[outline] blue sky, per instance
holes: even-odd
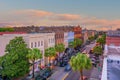
[[[119,11],[120,5],[120,0],[1,0],[0,3],[0,11],[1,9],[0,16],[1,18],[5,18],[4,19],[0,19],[0,23],[8,23],[10,24],[15,23],[17,24],[22,23],[21,18],[23,17],[23,21],[24,21],[23,25],[29,25],[30,22],[30,24],[41,25],[46,25],[44,24],[50,25],[55,25],[62,24],[62,22],[64,22],[63,24],[71,24],[75,25],[76,22],[76,25],[80,23],[81,25],[84,22],[85,25],[85,21],[86,17],[88,21],[88,19],[94,20],[92,19],[99,20],[105,20],[109,22],[113,21],[115,23],[116,23],[115,21],[118,21],[120,17],[120,9]],[[43,11],[53,13],[58,16],[58,14],[63,17],[63,14],[68,14],[73,15],[71,14],[77,15],[81,16],[80,17],[79,21],[73,20],[71,22],[71,20],[66,22],[66,21],[58,21],[54,23],[54,21],[49,22],[48,23],[49,19],[45,17],[47,16],[42,17],[42,19],[46,19],[43,24],[37,24],[39,23],[39,19],[41,20],[41,15],[38,19],[34,18],[34,20],[32,21],[26,22],[25,24],[24,14],[25,13],[20,14],[16,14],[14,13],[18,11],[22,11],[20,13],[25,10],[28,11],[28,14],[29,15],[31,11],[29,10],[39,11]],[[37,20],[38,23],[34,23],[34,21],[35,20]],[[109,25],[105,25],[103,26],[107,26]],[[27,12],[25,12],[26,15],[27,13]],[[96,25],[95,23],[94,27]],[[100,23],[99,26],[101,26]],[[68,16],[71,17],[73,16]],[[80,22],[81,19],[82,21]],[[54,16],[53,14],[52,16]],[[81,18],[82,15],[82,19]],[[10,20],[11,18],[11,22]],[[20,18],[21,20],[19,20]],[[16,23],[15,21],[16,19]],[[87,24],[86,26],[88,26]]]

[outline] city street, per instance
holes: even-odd
[[[84,70],[83,73],[84,76],[86,76],[91,80],[99,80],[99,75],[102,73],[98,71],[98,68],[92,67],[92,69],[88,70]],[[79,80],[80,76],[80,73],[79,72],[71,71],[68,76],[67,76],[65,80]],[[94,44],[87,45],[85,51],[84,49],[83,53],[87,53],[95,46],[95,42]]]
[[[66,77],[64,76],[70,73],[71,72],[66,72],[64,71],[65,67],[56,67],[56,71],[55,72],[48,80],[62,80]]]
[[[57,67],[56,71],[55,72],[48,80],[52,80],[50,79],[55,80],[79,80],[80,76],[80,74],[78,70],[77,72],[72,70],[70,72],[66,72],[64,71],[64,67]],[[98,73],[96,69],[98,68],[93,68],[93,66],[91,70],[84,70],[83,72],[84,76],[87,76],[89,78],[91,76],[94,78],[98,77]],[[88,54],[91,49],[96,45],[96,42],[85,46],[85,50],[81,53],[87,53]],[[94,75],[95,74],[97,75]]]

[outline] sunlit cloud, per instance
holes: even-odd
[[[14,11],[15,14],[18,15],[31,17],[42,17],[49,16],[53,14],[54,13],[50,12],[39,10],[34,10],[30,9],[32,10],[24,10]]]
[[[55,14],[54,18],[53,16],[52,19],[57,20],[64,20],[62,21],[66,20],[68,21],[79,20],[80,19],[80,15],[74,14]]]
[[[0,26],[19,26],[34,25],[42,26],[43,25],[48,26],[57,25],[55,26],[60,25],[78,25],[78,24],[83,26],[89,29],[104,30],[113,29],[120,28],[120,20],[111,20],[103,19],[99,19],[95,17],[86,17],[82,15],[78,14],[61,13],[57,13],[51,12],[40,10],[35,10],[29,9],[31,10],[22,10],[14,11],[10,13],[8,14],[10,15],[5,16],[5,15],[1,18],[0,19]]]

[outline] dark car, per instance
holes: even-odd
[[[40,76],[44,76],[42,77],[47,78],[51,76],[52,74],[52,72],[50,68],[45,68],[47,69],[42,70],[40,74]]]
[[[63,61],[61,62],[60,63],[60,67],[63,67],[67,65],[69,63],[67,61]]]
[[[64,71],[70,71],[71,70],[71,66],[68,64],[67,66],[66,64]]]
[[[41,77],[40,75],[36,77],[35,80],[48,80],[42,76]]]
[[[51,76],[52,75],[52,71],[49,69],[47,69],[44,74],[45,77],[47,78]]]
[[[4,80],[2,78],[2,75],[0,75],[0,80]]]

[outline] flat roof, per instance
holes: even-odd
[[[118,47],[114,46],[109,46],[105,45],[105,53],[103,54],[107,54],[107,57],[104,58],[103,63],[102,75],[101,80],[120,80],[120,75],[119,77],[120,71],[120,47],[116,46]]]
[[[115,57],[120,56],[120,47],[110,46],[108,46],[107,50],[108,48],[107,52],[108,50],[107,55],[111,55],[115,56]],[[116,55],[117,55],[118,56],[116,56]]]

